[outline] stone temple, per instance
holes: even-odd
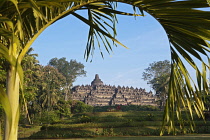
[[[100,78],[98,74],[96,74],[94,79],[91,83],[91,85],[88,85],[76,86],[72,88],[72,92],[71,97],[72,100],[77,100],[82,101],[89,105],[96,106],[101,106],[128,105],[148,105],[157,106],[156,100],[157,100],[156,96],[153,95],[151,91],[146,93],[145,89],[139,88],[141,89],[131,87],[117,86],[118,87],[108,85],[104,85]]]

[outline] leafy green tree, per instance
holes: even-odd
[[[156,95],[160,98],[160,108],[161,108],[165,105],[165,101],[167,97],[169,85],[169,81],[171,73],[171,66],[170,61],[167,60],[161,61],[151,63],[148,68],[146,68],[142,75],[144,80],[149,82],[147,83],[150,84],[152,88],[156,91]]]
[[[75,60],[71,60],[68,62],[64,56],[63,58],[57,59],[59,58],[54,58],[49,61],[49,65],[53,66],[54,67],[66,78],[66,82],[64,88],[63,86],[65,93],[65,100],[67,100],[68,94],[69,94],[72,87],[73,82],[75,81],[78,76],[84,76],[86,75],[86,71],[84,69],[84,65],[82,63],[78,62]]]
[[[60,100],[56,103],[58,104],[54,107],[54,109],[59,115],[61,119],[64,117],[68,117],[69,118],[71,114],[71,108],[70,101]]]
[[[116,14],[140,16],[135,13],[138,9],[143,16],[145,12],[150,14],[161,24],[167,35],[171,52],[171,74],[169,84],[168,100],[166,102],[165,115],[164,120],[169,126],[169,133],[171,130],[175,133],[175,126],[174,113],[176,112],[179,119],[183,119],[181,117],[180,103],[184,106],[185,110],[190,112],[191,119],[193,119],[192,114],[193,108],[199,111],[195,112],[200,116],[203,116],[204,105],[201,96],[201,90],[208,94],[208,83],[206,73],[209,69],[209,55],[210,25],[209,27],[210,20],[209,11],[201,9],[209,7],[208,0],[163,0],[159,1],[149,0],[118,0],[117,3],[125,3],[133,6],[134,14],[130,14],[125,11],[117,11],[115,1],[95,0],[52,0],[48,1],[44,0],[32,0],[28,1],[22,0],[0,0],[0,56],[6,59],[10,64],[7,71],[7,85],[6,92],[0,87],[1,96],[0,100],[6,113],[6,118],[4,140],[17,140],[19,105],[19,92],[23,85],[23,73],[21,63],[28,50],[37,37],[48,27],[55,22],[71,14],[89,26],[89,32],[85,55],[87,59],[94,52],[96,44],[101,48],[102,43],[107,51],[112,51],[112,47],[110,41],[123,45],[116,40],[116,32],[115,27],[116,21]],[[197,81],[192,80],[191,75],[185,67],[185,60],[190,64],[197,74]],[[77,13],[78,10],[87,10],[87,15],[82,16]],[[198,67],[194,58],[202,63],[202,68]]]
[[[42,68],[40,72],[41,74],[39,78],[40,85],[38,86],[39,90],[38,92],[39,101],[43,109],[52,110],[53,106],[55,106],[60,98],[62,97],[62,92],[61,88],[63,87],[66,82],[66,78],[60,73],[59,73],[57,69],[53,67],[48,65],[43,67]]]

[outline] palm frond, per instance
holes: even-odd
[[[203,113],[204,109],[204,104],[202,100],[202,96],[208,94],[208,86],[209,82],[207,78],[206,72],[209,71],[209,55],[210,49],[208,41],[210,40],[210,29],[209,25],[210,23],[209,10],[203,10],[201,9],[209,7],[206,1],[200,0],[186,0],[180,1],[164,0],[160,1],[150,0],[143,1],[134,1],[135,6],[139,7],[153,16],[162,26],[166,32],[169,40],[169,44],[171,51],[171,57],[172,69],[169,84],[169,90],[168,97],[165,109],[165,114],[163,126],[168,123],[169,128],[167,129],[175,134],[175,113],[180,123],[180,128],[184,128],[182,121],[182,115],[183,111],[189,112],[189,118],[191,121],[191,128],[193,131],[193,112],[196,112],[197,115],[204,118]],[[189,68],[185,67],[188,62],[197,74],[196,77],[198,78],[193,78],[193,75],[189,72]],[[201,62],[203,66],[198,66],[197,61]]]
[[[88,42],[86,48],[85,54],[85,58],[88,59],[90,54],[94,55],[93,54],[95,49],[95,42],[96,42],[102,56],[103,58],[103,53],[101,49],[101,45],[102,43],[105,48],[105,49],[109,54],[112,50],[112,46],[109,42],[110,42],[109,39],[111,39],[112,40],[114,44],[112,45],[117,45],[115,43],[119,44],[124,47],[127,48],[127,47],[122,44],[117,40],[115,39],[116,33],[115,25],[117,21],[115,14],[122,15],[137,16],[141,16],[143,15],[129,13],[116,10],[114,4],[116,3],[102,2],[97,2],[95,3],[91,3],[87,5],[83,6],[85,7],[81,9],[84,10],[88,9],[88,19],[85,18],[76,14],[77,13],[71,13],[85,23],[90,26],[88,38]]]

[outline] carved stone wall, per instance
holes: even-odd
[[[152,94],[151,90],[150,92],[146,92],[145,89],[139,88],[141,89],[130,87],[124,87],[119,86],[117,87],[108,85],[104,85],[98,75],[96,75],[94,80],[91,83],[91,85],[87,85],[77,86],[73,87],[72,90],[71,99],[73,100],[77,100],[82,101],[89,105],[95,106],[99,106],[118,105],[148,105],[157,106],[156,101],[156,97]]]

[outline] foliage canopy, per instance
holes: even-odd
[[[171,73],[171,66],[170,61],[166,60],[162,61],[161,61],[150,63],[148,68],[146,68],[142,75],[143,79],[149,82],[147,83],[150,84],[153,89],[155,90],[155,94],[159,97],[160,100],[158,101],[161,109],[164,105],[165,107],[165,101],[167,98],[168,90],[169,86],[169,82]]]

